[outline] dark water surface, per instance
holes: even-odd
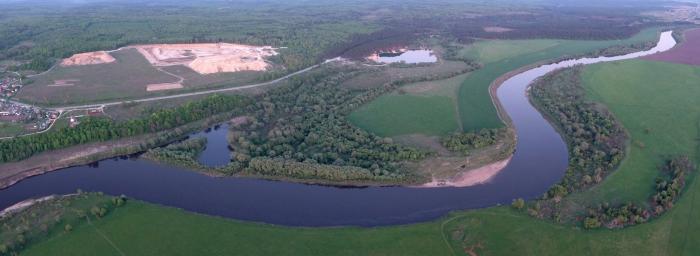
[[[649,51],[611,58],[586,58],[542,66],[512,77],[499,88],[497,95],[514,124],[518,137],[516,151],[510,164],[489,183],[465,188],[417,188],[393,187],[343,188],[239,178],[213,178],[182,169],[134,159],[113,159],[100,161],[96,167],[83,166],[64,169],[25,180],[0,192],[0,208],[4,208],[26,199],[55,194],[73,193],[78,189],[89,191],[100,191],[114,195],[126,195],[140,200],[206,214],[238,219],[296,226],[327,226],[348,225],[371,226],[411,223],[435,219],[453,210],[471,209],[510,203],[513,198],[533,198],[539,196],[563,176],[568,160],[566,146],[556,131],[529,103],[525,93],[528,85],[536,78],[558,68],[574,65],[633,58],[670,49],[675,43],[670,32],[664,32],[657,47]],[[198,133],[192,136],[207,136],[209,144],[200,161],[207,164],[217,165],[228,162],[229,154],[226,143],[226,127],[221,127],[209,132]]]

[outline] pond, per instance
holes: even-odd
[[[437,57],[432,50],[424,49],[420,49],[416,50],[405,50],[393,52],[380,52],[374,55],[370,58],[373,60],[380,63],[400,63],[402,62],[407,64],[430,63],[437,62]]]

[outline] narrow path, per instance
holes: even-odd
[[[103,108],[107,106],[111,106],[123,104],[129,102],[137,102],[137,103],[171,99],[193,96],[204,95],[224,92],[235,91],[270,85],[310,71],[324,64],[342,60],[342,58],[338,57],[337,58],[329,59],[323,62],[270,81],[259,83],[227,88],[213,89],[201,91],[163,96],[144,98],[133,100],[125,100],[101,103],[81,105],[58,107],[43,108],[61,113],[68,111],[83,110],[97,108]],[[9,139],[16,137],[26,136],[48,132],[55,122],[53,122],[50,127],[41,131],[32,133],[24,134],[19,136],[3,137],[0,140]],[[17,101],[9,100],[11,103],[28,107],[35,107],[35,106]],[[182,77],[160,69],[159,70],[180,79],[180,84],[185,80]]]
[[[98,228],[94,225],[92,223],[89,216],[86,216],[87,221],[89,225],[93,227],[98,234],[115,249],[120,255],[125,256],[126,254],[118,247],[117,247],[115,243],[110,239]]]

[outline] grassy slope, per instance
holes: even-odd
[[[467,245],[480,242],[484,248],[476,251],[481,255],[697,255],[700,250],[700,225],[700,196],[700,182],[693,180],[675,208],[659,219],[649,223],[621,230],[607,230],[587,231],[534,219],[505,207],[500,207],[456,213],[441,220],[413,225],[371,229],[348,228],[316,229],[286,228],[226,220],[186,213],[179,210],[132,202],[94,225],[128,255],[168,254],[172,255],[236,253],[246,255],[256,254],[317,255],[452,255],[445,243],[450,243],[456,255],[463,254],[463,240],[454,230],[464,230]],[[631,61],[620,64],[605,64],[592,67],[586,73],[586,84],[591,91],[599,92],[595,98],[605,102],[629,130],[633,139],[652,137],[661,144],[675,145],[676,141],[693,141],[697,147],[698,127],[698,110],[678,111],[670,102],[689,104],[699,98],[698,86],[692,87],[690,82],[700,80],[700,69],[677,65],[639,61]],[[89,226],[81,226],[68,235],[60,235],[30,248],[26,255],[103,255],[116,254],[115,250]],[[643,124],[667,124],[674,123],[663,127],[677,133],[667,137],[659,129],[645,135]],[[625,102],[625,106],[641,106],[655,104],[670,107],[658,108],[654,111],[628,111],[630,107],[623,107],[617,102]],[[627,80],[596,80],[591,78],[607,75],[609,68],[620,77],[640,77]],[[609,186],[618,180],[617,176],[630,171],[623,168],[603,186]],[[673,153],[685,148],[698,160],[697,151],[683,146],[673,146]],[[637,181],[644,186],[653,182],[652,178]],[[656,166],[652,162],[642,167],[656,171]],[[681,115],[687,115],[688,119],[677,119]],[[676,126],[689,132],[676,131]],[[670,121],[669,116],[678,116]]]
[[[355,111],[349,116],[349,120],[354,124],[361,128],[371,131],[380,136],[393,136],[405,134],[420,133],[431,135],[445,135],[458,129],[453,99],[443,96],[388,95],[384,95]]]
[[[506,73],[524,66],[541,61],[558,58],[563,56],[581,54],[615,45],[627,44],[652,40],[658,36],[659,29],[646,29],[633,37],[625,40],[597,41],[577,41],[557,40],[558,44],[548,47],[543,43],[527,43],[541,46],[530,49],[521,45],[527,42],[522,40],[510,41],[499,41],[491,46],[489,41],[483,41],[477,44],[477,48],[486,54],[478,54],[484,58],[477,60],[486,64],[483,68],[472,73],[464,82],[459,91],[459,113],[464,131],[472,131],[484,128],[494,128],[503,126],[492,103],[488,89],[492,81]],[[550,40],[533,40],[540,42],[546,42]],[[471,56],[477,56],[475,52]],[[512,50],[504,50],[510,48]]]

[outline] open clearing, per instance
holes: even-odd
[[[684,33],[684,40],[681,44],[670,50],[662,53],[660,53],[645,57],[645,59],[667,62],[676,63],[686,64],[691,65],[700,65],[700,29],[692,29],[694,30],[689,30]]]
[[[181,65],[186,66],[201,74],[209,74],[226,72],[249,71],[266,71],[269,65],[265,60],[266,57],[277,55],[274,48],[267,46],[259,47],[246,45],[223,43],[206,43],[204,44],[160,44],[142,45],[132,46],[136,49],[154,66],[164,66]]]
[[[672,210],[652,222],[619,230],[600,230],[588,231],[532,218],[509,207],[499,207],[455,213],[442,219],[426,223],[379,228],[293,228],[228,220],[188,213],[180,210],[132,201],[91,226],[81,224],[69,233],[61,233],[44,242],[31,246],[25,255],[118,255],[117,251],[102,237],[95,235],[97,228],[127,255],[191,255],[196,254],[297,255],[467,255],[464,249],[482,245],[474,251],[479,255],[694,255],[700,250],[700,221],[700,185],[694,174],[689,180],[687,190]],[[590,91],[590,96],[607,104],[609,108],[630,132],[632,140],[642,138],[647,145],[646,149],[655,153],[655,160],[661,154],[685,152],[698,161],[697,147],[700,122],[697,109],[700,92],[690,81],[700,80],[700,68],[688,66],[645,61],[629,61],[621,63],[608,63],[588,67],[586,73],[586,86]],[[627,172],[636,175],[647,175],[622,167],[602,187],[614,182],[636,183],[650,190],[654,177],[628,180],[618,176]],[[657,169],[653,162],[639,167],[645,172]],[[637,77],[632,81],[606,80],[614,77]],[[691,77],[688,82],[678,84],[679,77]],[[694,103],[696,108],[678,110]],[[649,125],[654,125],[649,133],[643,131]],[[266,246],[256,246],[258,241],[265,241]],[[678,102],[680,106],[669,106],[668,102]]]
[[[458,129],[454,104],[450,98],[439,96],[432,96],[428,97],[409,95],[385,95],[378,98],[371,103],[361,107],[350,115],[349,119],[352,123],[365,130],[371,131],[380,136],[388,137],[407,134],[420,133],[427,135],[446,135]]]
[[[61,61],[61,66],[69,66],[90,65],[101,64],[114,62],[115,58],[108,53],[104,51],[98,51],[94,52],[89,52],[76,54],[70,57],[65,59]]]
[[[132,46],[109,52],[100,51],[77,54],[64,60],[48,72],[31,78],[31,82],[18,93],[17,98],[23,101],[47,106],[84,104],[121,99],[136,99],[164,93],[170,93],[185,90],[207,89],[216,87],[245,85],[259,81],[265,71],[273,69],[273,65],[267,62],[264,58],[278,54],[273,48],[267,46],[261,47],[221,43],[219,44],[164,44]]]
[[[116,58],[115,62],[96,65],[62,66],[57,66],[45,74],[30,78],[33,82],[23,87],[17,95],[20,100],[51,105],[65,105],[77,103],[86,103],[114,99],[143,97],[147,95],[146,85],[151,84],[177,82],[179,79],[158,70],[151,65],[134,49],[125,49],[110,53]]]

